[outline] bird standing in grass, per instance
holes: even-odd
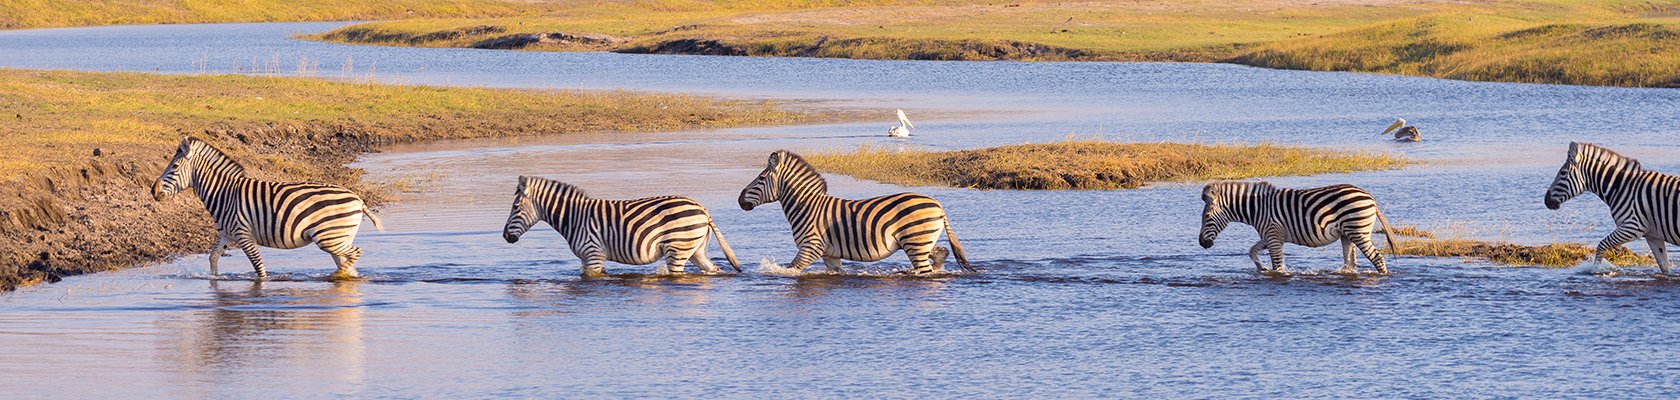
[[[1418,130],[1412,126],[1406,125],[1406,121],[1402,118],[1397,118],[1395,122],[1381,133],[1387,135],[1390,131],[1394,131],[1394,140],[1402,142],[1417,142],[1421,141],[1421,136]]]
[[[902,109],[897,110],[897,115],[900,125],[890,128],[888,132],[889,137],[902,138],[907,138],[911,136],[911,129],[914,129],[914,126],[908,118]]]

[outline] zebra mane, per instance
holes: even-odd
[[[591,197],[583,189],[565,182],[537,176],[522,176],[520,177],[528,182],[538,182],[550,185],[554,188],[555,192],[563,197],[567,197],[573,195],[586,198]]]
[[[823,193],[827,193],[828,187],[825,179],[812,165],[797,154],[786,150],[780,150],[776,153],[783,155],[782,160],[790,165],[790,171],[808,175],[814,178],[818,190]]]
[[[205,151],[194,151],[193,153],[196,157],[200,157],[210,161],[217,161],[224,165],[226,171],[244,175],[246,170],[243,165],[236,160],[228,156],[226,152],[206,141],[193,137],[189,136],[183,139],[183,143],[193,148]]]
[[[1585,161],[1616,165],[1637,170],[1643,169],[1641,163],[1636,159],[1622,155],[1610,149],[1591,143],[1580,143],[1572,142],[1569,158],[1572,162],[1578,162]]]

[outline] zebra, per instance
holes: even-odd
[[[706,273],[715,274],[721,272],[706,255],[707,234],[715,235],[724,254],[737,273],[741,271],[740,263],[707,211],[701,204],[687,197],[665,196],[626,200],[608,200],[591,198],[582,190],[567,183],[539,177],[519,176],[512,208],[503,232],[504,240],[513,244],[538,221],[548,223],[567,241],[572,251],[583,263],[582,274],[586,277],[603,276],[605,261],[644,266],[664,258],[665,264],[657,268],[657,274],[684,274],[687,261],[692,260]]]
[[[218,238],[210,250],[210,274],[217,275],[218,261],[233,245],[241,248],[250,260],[258,279],[267,278],[267,272],[260,255],[259,246],[283,249],[294,249],[313,243],[333,257],[338,269],[328,278],[335,280],[352,279],[358,276],[355,266],[363,251],[352,244],[364,215],[378,228],[383,230],[381,223],[359,196],[344,187],[319,183],[287,183],[266,181],[248,177],[243,166],[219,149],[197,138],[184,137],[179,145],[176,153],[152,188],[153,198],[158,201],[190,187],[211,215]]]
[[[1549,209],[1556,210],[1565,202],[1585,192],[1594,193],[1608,205],[1617,228],[1599,243],[1595,251],[1594,264],[1601,265],[1604,253],[1642,236],[1646,239],[1661,272],[1667,275],[1670,271],[1670,263],[1666,256],[1666,243],[1680,243],[1680,177],[1643,169],[1639,161],[1594,144],[1571,142],[1566,160],[1545,195],[1544,202]]]
[[[762,204],[779,201],[793,232],[798,251],[790,267],[800,271],[820,258],[832,272],[841,272],[841,259],[866,262],[882,260],[902,248],[912,263],[911,274],[920,275],[933,273],[940,269],[945,254],[936,246],[941,230],[947,234],[951,247],[964,271],[974,271],[951,227],[945,211],[939,202],[922,194],[904,193],[858,200],[842,199],[828,195],[826,182],[814,168],[799,156],[784,149],[770,154],[767,167],[740,193],[739,202],[742,209],[748,211]]]
[[[1262,248],[1269,250],[1273,272],[1284,272],[1283,244],[1287,242],[1312,247],[1320,247],[1339,240],[1343,246],[1344,264],[1342,273],[1357,273],[1354,252],[1356,248],[1369,260],[1380,274],[1388,274],[1386,262],[1371,241],[1374,222],[1380,221],[1390,249],[1395,249],[1394,234],[1388,221],[1370,194],[1359,187],[1343,184],[1307,189],[1278,188],[1266,182],[1216,182],[1204,186],[1202,197],[1205,204],[1199,238],[1201,247],[1210,248],[1218,234],[1222,232],[1231,220],[1254,226],[1261,239],[1250,248],[1249,255],[1259,272],[1267,272],[1258,255]]]

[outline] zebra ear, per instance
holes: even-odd
[[[776,151],[771,154],[768,161],[768,167],[775,167],[784,159],[785,155],[784,156],[785,151]]]

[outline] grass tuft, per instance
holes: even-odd
[[[1409,236],[1414,238],[1399,241],[1398,246],[1392,254],[1437,257],[1463,257],[1484,259],[1501,264],[1519,266],[1573,267],[1593,257],[1595,248],[1577,243],[1557,243],[1535,246],[1457,238],[1438,238],[1432,233],[1411,227],[1395,229],[1397,236]],[[1636,254],[1623,245],[1606,253],[1605,260],[1618,266],[1656,265],[1653,257]]]
[[[1407,165],[1410,161],[1385,154],[1367,154],[1273,145],[1209,145],[1170,143],[1123,143],[1072,140],[1058,143],[1018,145],[959,151],[893,150],[864,146],[851,152],[810,154],[807,158],[819,169],[865,179],[904,185],[934,185],[986,189],[1040,190],[1078,189],[1123,189],[1140,187],[1149,182],[1239,179],[1269,176],[1306,175],[1397,168]]]

